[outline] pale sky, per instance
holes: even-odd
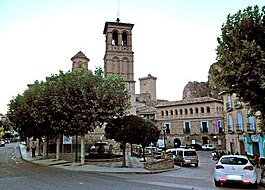
[[[157,78],[157,98],[173,101],[182,99],[183,88],[190,81],[206,82],[210,65],[215,61],[216,56],[217,38],[221,33],[221,27],[229,13],[234,14],[240,9],[255,5],[264,6],[264,0],[0,0],[0,79],[1,83],[0,98],[0,113],[6,114],[7,110],[7,105],[13,97],[27,89],[27,84],[31,84],[36,80],[45,80],[46,76],[59,73],[59,70],[66,71],[71,70],[72,64],[71,59],[78,51],[82,51],[90,60],[89,69],[93,70],[97,67],[104,67],[103,59],[105,52],[105,37],[103,33],[104,25],[106,21],[116,22],[118,11],[121,22],[134,24],[132,43],[134,54],[134,79],[136,83],[136,93],[140,93],[139,84],[139,78],[146,77],[149,73]]]

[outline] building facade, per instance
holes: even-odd
[[[214,144],[217,149],[225,149],[225,137],[223,125],[223,104],[221,100],[214,99],[209,97],[204,97],[200,98],[194,98],[189,100],[185,100],[169,102],[163,102],[156,106],[156,120],[161,128],[165,130],[166,140],[166,147],[178,147],[182,144],[189,144],[194,143],[201,144]]]
[[[226,145],[226,149],[233,153],[237,152],[241,154],[245,154],[252,155],[257,154],[265,158],[265,150],[264,152],[265,144],[265,137],[261,133],[261,132],[258,128],[258,121],[255,115],[251,114],[251,110],[249,109],[247,105],[240,101],[236,94],[230,94],[223,92],[221,94],[223,98],[224,105],[225,119]]]

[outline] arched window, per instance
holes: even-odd
[[[168,116],[168,111],[166,109],[166,116]]]
[[[195,111],[195,113],[198,114],[199,112],[199,110],[196,106]]]
[[[161,111],[161,115],[164,116],[164,111]]]
[[[193,110],[194,109],[190,108],[190,114],[193,114]]]
[[[176,109],[175,111],[175,115],[178,115],[178,110]]]
[[[188,111],[185,107],[184,113],[185,111],[185,114],[188,114]]]
[[[201,107],[201,113],[204,113],[204,107]]]
[[[124,32],[122,34],[122,46],[127,46],[127,34],[128,33]]]
[[[207,106],[207,113],[210,113],[210,107]]]
[[[182,109],[180,109],[180,115],[184,114],[183,113]]]
[[[112,34],[112,45],[116,45],[114,46],[118,45],[118,35],[117,31],[114,31]]]
[[[170,110],[170,114],[173,115],[173,110]]]

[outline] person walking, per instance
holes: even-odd
[[[258,154],[255,154],[253,160],[255,166],[258,167],[259,167],[259,159],[260,159]]]
[[[32,147],[31,145],[32,153],[32,157],[35,157],[36,145],[35,146],[34,142],[32,142]]]

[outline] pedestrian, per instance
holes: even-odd
[[[259,167],[259,155],[257,154],[255,154],[253,160],[255,166],[258,167]]]
[[[34,142],[32,142],[32,147],[31,145],[32,153],[32,157],[35,157],[36,145],[35,146]]]

